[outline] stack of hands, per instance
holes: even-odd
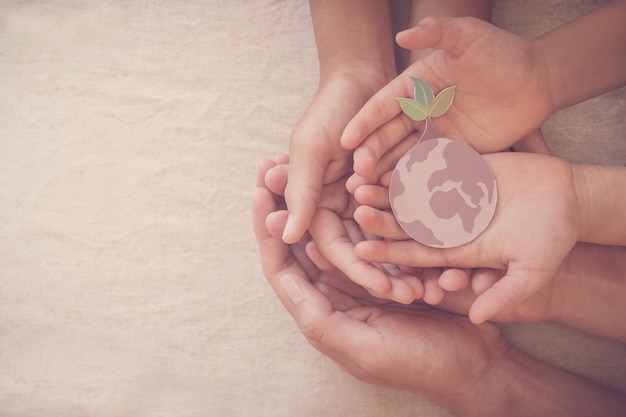
[[[626,302],[626,215],[626,168],[574,164],[550,155],[539,128],[554,112],[626,84],[626,1],[615,1],[530,42],[472,17],[429,17],[395,37],[399,45],[416,52],[429,50],[396,77],[388,47],[380,47],[376,54],[363,57],[335,46],[324,48],[325,26],[333,26],[332,15],[315,27],[321,65],[320,91],[293,131],[290,154],[259,160],[253,205],[254,227],[266,277],[311,344],[362,380],[423,394],[458,415],[618,415],[626,409],[626,399],[615,391],[532,358],[509,345],[492,322],[555,321],[626,344]],[[455,248],[442,249],[427,247],[407,237],[391,213],[388,196],[389,173],[403,154],[417,142],[423,125],[404,116],[395,98],[412,96],[413,87],[409,75],[424,79],[436,92],[456,84],[455,102],[447,113],[434,121],[438,130],[449,138],[467,143],[481,153],[493,170],[498,186],[498,203],[492,223],[474,241]],[[311,2],[314,24],[324,13]],[[382,45],[385,38],[379,34],[374,40]]]

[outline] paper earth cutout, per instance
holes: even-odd
[[[417,90],[424,93],[424,84],[428,89],[422,98],[424,102],[416,101],[417,107],[403,98],[401,104],[403,111],[415,120],[420,120],[422,108],[427,127],[418,143],[399,160],[392,174],[389,190],[389,197],[393,213],[398,223],[410,237],[423,244],[433,247],[446,248],[460,246],[473,240],[488,226],[495,212],[497,200],[497,190],[495,178],[491,169],[480,155],[470,146],[445,138],[435,130],[429,118],[431,114],[429,103],[437,102],[438,115],[443,114],[452,103],[452,95],[448,94],[447,103],[428,93],[429,87],[420,79],[412,78]],[[406,109],[418,111],[409,114]],[[454,91],[449,88],[443,91]]]

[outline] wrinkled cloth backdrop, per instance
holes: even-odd
[[[307,1],[155,1],[4,0],[0,5],[0,416],[198,416],[275,417],[448,415],[423,397],[368,385],[350,377],[308,345],[267,284],[261,272],[250,220],[250,200],[257,157],[288,150],[289,131],[314,94],[317,81],[317,60]],[[571,160],[617,164],[626,163],[626,92],[621,90],[557,115],[544,130],[554,152]],[[505,335],[519,346],[541,358],[626,391],[626,348],[552,324],[504,326]],[[529,38],[596,6],[594,1],[496,1],[496,23]]]

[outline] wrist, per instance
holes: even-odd
[[[508,344],[504,339],[500,339],[496,345],[491,346],[489,352],[490,356],[480,360],[475,360],[468,364],[467,374],[472,376],[463,384],[455,389],[451,387],[446,392],[435,395],[427,395],[430,399],[452,412],[453,415],[460,417],[470,417],[479,416],[483,417],[507,415],[505,405],[508,401],[508,392],[515,383],[515,376],[517,372],[514,362],[509,358],[514,347]]]
[[[598,245],[579,242],[571,251],[555,277],[549,305],[549,312],[545,319],[578,329],[588,333],[626,343],[626,335],[623,331],[623,318],[626,313],[626,305],[622,302],[626,296],[626,284],[623,279],[623,272],[626,268],[626,247],[605,245]]]
[[[396,75],[395,66],[385,62],[380,62],[364,59],[353,59],[351,60],[326,66],[320,65],[320,74],[319,85],[320,89],[325,87],[329,83],[336,80],[350,80],[359,84],[361,88],[365,88],[373,93],[379,90],[393,79]]]
[[[480,384],[470,393],[465,401],[457,404],[450,410],[458,417],[472,417],[507,416],[514,417],[542,415],[557,417],[566,417],[596,415],[621,415],[626,404],[626,397],[611,389],[567,371],[538,360],[511,346],[489,370]]]
[[[591,199],[590,195],[593,191],[589,183],[586,168],[584,165],[572,164],[572,177],[576,199],[577,210],[579,217],[579,224],[578,241],[586,241],[585,239],[589,234],[589,226],[592,208],[590,206]]]
[[[449,409],[455,416],[464,417],[481,417],[513,415],[512,410],[516,409],[523,396],[524,385],[520,382],[527,380],[524,368],[520,366],[518,359],[519,354],[523,354],[515,348],[507,344],[506,348],[494,355],[493,360],[488,363],[479,379],[475,381],[471,388],[462,393],[444,399],[440,404]]]
[[[573,100],[571,97],[572,93],[568,85],[566,73],[563,68],[559,59],[551,49],[551,44],[543,35],[530,41],[535,67],[540,69],[544,75],[545,79],[543,83],[547,88],[546,96],[549,102],[550,115],[569,106]]]
[[[623,41],[626,31],[623,21],[626,14],[626,1],[611,1],[589,13],[572,20],[534,39],[531,43],[546,64],[547,73],[551,87],[551,95],[553,99],[554,112],[623,86],[626,82],[626,45]]]
[[[626,187],[626,167],[592,165],[572,164],[574,187],[578,202],[578,208],[580,219],[580,232],[578,240],[583,242],[621,246],[626,245],[626,218],[623,214],[626,209],[626,195],[622,192]]]

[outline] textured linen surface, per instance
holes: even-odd
[[[446,412],[419,396],[368,385],[349,376],[307,344],[262,276],[249,216],[256,158],[286,150],[291,128],[313,96],[317,80],[317,60],[307,1],[245,1],[7,0],[0,2],[0,417],[157,416],[315,417],[320,416],[447,416]],[[626,94],[620,90],[556,115],[544,129],[554,153],[575,161],[620,164],[626,163]],[[623,346],[550,324],[504,326],[506,338],[538,357],[626,391],[626,351]],[[529,38],[597,6],[596,2],[496,1],[495,22]]]

